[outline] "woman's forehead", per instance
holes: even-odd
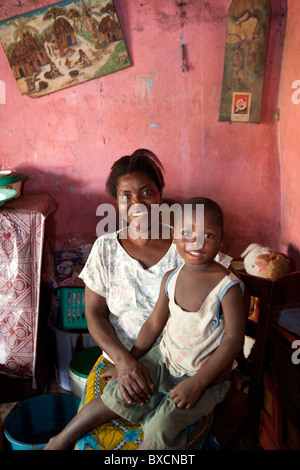
[[[130,173],[126,173],[124,176],[119,177],[117,185],[118,189],[128,187],[139,187],[147,185],[154,185],[156,186],[154,182],[149,175],[145,172],[134,172]]]

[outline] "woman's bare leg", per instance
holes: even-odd
[[[82,436],[96,427],[101,425],[118,416],[117,414],[106,407],[102,401],[101,397],[98,397],[87,403],[59,434],[53,437],[44,448],[44,450],[61,450],[68,449],[78,439]]]

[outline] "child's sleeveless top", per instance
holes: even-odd
[[[179,377],[183,375],[194,375],[199,368],[200,363],[202,359],[217,348],[225,338],[224,320],[222,315],[220,315],[220,307],[222,299],[228,290],[234,285],[240,284],[243,291],[243,283],[232,273],[226,275],[214,289],[210,292],[200,308],[198,312],[188,312],[181,309],[175,302],[175,289],[177,278],[183,266],[171,273],[166,284],[166,291],[169,298],[169,304],[170,316],[164,329],[163,336],[160,345],[161,351],[166,365],[172,375]]]

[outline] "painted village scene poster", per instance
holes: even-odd
[[[123,34],[113,2],[105,0],[66,0],[11,18],[4,20],[0,22],[0,39],[18,86],[21,93],[35,98],[112,73],[119,71],[132,65],[128,52]]]

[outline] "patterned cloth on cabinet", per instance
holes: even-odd
[[[45,224],[47,216],[57,208],[55,201],[50,195],[24,195],[7,202],[0,211],[0,373],[22,377],[32,376],[34,387],[36,380],[37,350],[37,335],[39,319],[42,256],[44,244]]]

